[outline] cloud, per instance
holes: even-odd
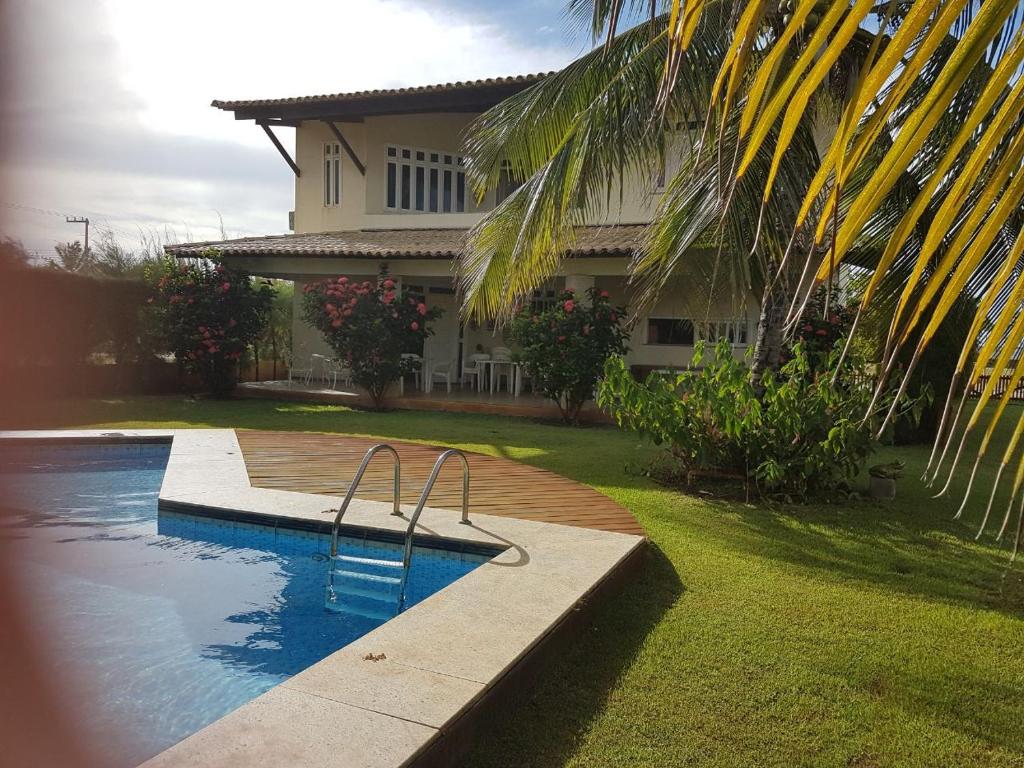
[[[538,0],[520,0],[522,24],[509,24],[509,4],[500,4],[498,15],[490,18],[466,0],[405,2],[386,0],[248,0],[178,0],[174,3],[151,0],[8,0],[0,5],[0,20],[6,35],[0,70],[5,96],[0,102],[0,141],[5,149],[0,175],[7,205],[0,207],[0,231],[24,239],[33,249],[48,250],[54,242],[78,236],[80,231],[64,223],[60,214],[87,215],[109,223],[122,236],[144,227],[171,227],[204,238],[218,237],[218,211],[231,232],[258,234],[284,231],[293,191],[291,173],[258,128],[208,106],[211,99],[286,96],[409,85],[540,71],[562,66],[573,56],[569,48],[525,31],[539,25],[532,11]]]

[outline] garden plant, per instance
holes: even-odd
[[[511,338],[519,348],[518,356],[525,368],[535,390],[557,403],[564,423],[577,424],[581,408],[593,397],[607,360],[614,355],[622,355],[626,352],[625,307],[612,305],[608,292],[591,288],[583,298],[571,290],[564,291],[551,306],[541,310],[526,307],[517,314],[511,325]]]
[[[428,308],[421,298],[402,291],[384,266],[375,283],[353,280],[345,276],[306,285],[304,289],[303,305],[305,320],[323,333],[325,339],[340,361],[350,368],[353,381],[368,392],[375,406],[380,409],[389,386],[400,378],[415,371],[419,364],[414,358],[403,357],[404,353],[422,353],[424,339],[432,334],[430,324],[442,314],[440,308]]]
[[[255,279],[248,272],[228,267],[222,263],[216,250],[209,250],[202,259],[183,261],[168,257],[149,267],[147,276],[154,284],[154,295],[147,299],[166,338],[167,346],[186,369],[199,375],[214,397],[225,397],[233,391],[237,383],[240,362],[254,341],[263,334],[268,322],[274,291],[267,281]]]

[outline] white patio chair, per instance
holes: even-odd
[[[404,360],[413,360],[419,363],[419,367],[413,372],[414,384],[417,389],[422,388],[423,364],[423,357],[414,353],[402,353],[401,358]],[[399,389],[400,395],[404,395],[405,377],[403,376],[399,378]]]
[[[450,394],[452,390],[452,383],[456,373],[457,365],[455,360],[435,364],[432,368],[430,374],[428,391],[432,391],[433,383],[440,381],[445,382],[447,387],[447,393]]]
[[[481,378],[486,367],[480,363],[490,359],[490,355],[482,353],[475,353],[470,356],[468,361],[464,361],[461,378],[464,385],[467,378],[473,378],[475,387],[479,390],[481,387]]]
[[[290,356],[287,358],[288,372],[288,383],[290,387],[295,380],[301,380],[304,386],[308,386],[312,373],[312,361],[308,367],[296,367],[294,363],[294,358]]]
[[[327,361],[326,375],[329,376],[332,389],[337,389],[339,381],[344,386],[351,386],[352,380],[352,372],[350,367],[340,360],[333,358]]]
[[[330,358],[325,355],[315,353],[311,355],[311,368],[312,370],[310,378],[318,379],[322,385],[326,386],[331,380],[331,375],[332,362]]]

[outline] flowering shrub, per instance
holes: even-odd
[[[794,346],[792,358],[778,370],[763,375],[763,393],[756,392],[747,362],[736,360],[728,342],[720,343],[702,369],[695,367],[676,376],[652,375],[643,383],[636,381],[620,357],[609,361],[598,402],[612,414],[620,426],[634,430],[667,447],[670,477],[689,483],[696,474],[739,479],[757,494],[793,499],[838,488],[857,475],[874,447],[871,423],[862,424],[872,389],[841,374],[834,382],[833,372],[840,347],[834,348],[824,368],[816,375],[801,343]],[[699,366],[703,360],[704,348],[698,344],[692,365]]]
[[[382,268],[376,283],[353,281],[344,276],[305,286],[303,299],[305,320],[322,332],[335,354],[349,366],[355,383],[367,390],[376,406],[380,407],[388,385],[416,369],[417,362],[401,357],[404,352],[421,352],[424,339],[432,333],[429,326],[442,313],[439,308],[429,308],[414,297],[398,291],[396,282],[389,276],[386,268]]]
[[[838,296],[833,295],[827,316],[825,312],[825,292],[822,288],[812,297],[795,329],[793,341],[802,345],[803,350],[810,363],[810,370],[814,371],[819,370],[827,365],[832,350],[840,340],[845,341],[851,329],[856,313],[855,306],[840,303]],[[793,356],[787,353],[783,359],[788,360]]]
[[[576,423],[582,406],[591,398],[609,357],[626,352],[625,308],[612,306],[607,292],[590,289],[583,301],[572,290],[565,291],[551,308],[538,312],[528,308],[516,315],[511,328],[512,341],[520,348],[519,357],[532,381],[535,389],[556,402],[566,423]]]
[[[169,347],[186,368],[200,375],[206,385],[215,396],[226,396],[237,384],[239,362],[252,342],[262,334],[266,326],[274,291],[267,282],[254,280],[248,273],[226,267],[220,260],[216,251],[210,249],[201,260],[179,261],[169,257],[159,262],[149,275],[155,286],[154,295],[148,299],[157,314]]]

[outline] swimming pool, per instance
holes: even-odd
[[[16,450],[0,444],[0,481],[12,511],[0,521],[0,531],[19,557],[22,594],[30,595],[33,618],[67,685],[68,704],[83,703],[74,713],[93,738],[109,745],[108,766],[134,766],[384,623],[379,619],[324,610],[324,588],[330,537],[322,533],[159,511],[157,500],[169,452],[168,444],[38,445],[25,449],[23,443]],[[488,555],[417,547],[410,572],[407,604],[411,606],[476,568]],[[401,544],[343,537],[340,553],[365,558],[400,559]]]

